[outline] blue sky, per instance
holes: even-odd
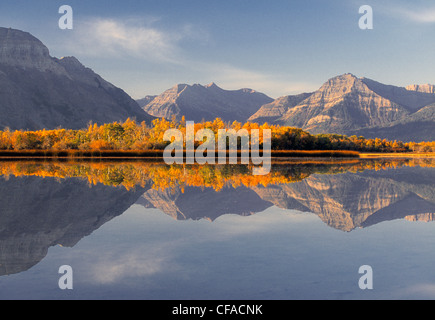
[[[432,1],[375,0],[308,0],[302,1],[280,0],[267,1],[261,0],[190,0],[96,1],[48,0],[40,1],[16,0],[0,2],[0,26],[20,29],[31,33],[47,45],[53,57],[75,56],[84,64],[135,98],[139,98],[149,94],[158,94],[178,83],[203,84],[214,82],[225,89],[251,88],[265,93],[274,98],[285,95],[315,90],[331,77],[349,72],[361,77],[367,77],[388,84],[403,86],[410,84],[435,83],[435,5]],[[73,8],[74,30],[62,30],[58,28],[59,7],[66,4]],[[361,5],[369,5],[373,8],[374,30],[362,30],[357,26],[361,15],[358,11]]]

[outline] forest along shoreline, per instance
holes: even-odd
[[[163,160],[164,151],[170,142],[164,140],[164,134],[167,130],[176,129],[184,134],[186,130],[186,121],[155,119],[150,127],[144,122],[138,123],[134,120],[128,119],[124,122],[99,125],[90,123],[88,127],[80,130],[65,129],[43,130],[31,131],[6,129],[0,132],[0,159],[79,159],[142,159]],[[221,129],[231,130],[237,134],[244,132],[250,135],[253,130],[270,130],[271,134],[270,146],[272,159],[295,158],[356,158],[379,157],[435,157],[435,141],[429,142],[409,142],[393,141],[377,138],[365,138],[361,136],[349,136],[338,134],[318,134],[314,135],[301,129],[292,127],[246,122],[224,123],[219,117],[213,121],[206,121],[194,124],[194,133],[204,129],[218,134]],[[258,142],[260,154],[263,147],[263,135],[261,134]],[[194,149],[200,145],[201,141],[195,141]],[[218,152],[207,148],[207,152]]]

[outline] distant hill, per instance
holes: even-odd
[[[350,135],[362,135],[368,138],[386,138],[390,140],[416,141],[435,140],[435,90],[433,85],[412,85],[405,88],[387,85],[365,78],[358,78],[351,74],[345,74],[330,79],[318,90],[312,93],[282,97],[269,104],[263,106],[249,118],[249,121],[261,123],[267,122],[277,124],[302,128],[313,134],[326,133],[334,133]]]
[[[90,69],[85,67],[75,57],[67,57],[59,59],[50,56],[48,48],[40,41],[29,33],[9,28],[0,28],[0,129],[7,127],[11,129],[28,129],[32,130],[45,128],[50,129],[61,127],[72,129],[85,128],[90,121],[101,124],[117,121],[122,121],[130,117],[140,121],[150,122],[154,118],[144,112],[134,100],[122,90],[102,78]]]
[[[244,122],[263,105],[272,102],[273,99],[263,94],[250,89],[230,90],[225,90],[219,87],[216,84],[212,83],[205,86],[197,84],[191,85],[183,84],[179,84],[159,95],[157,97],[149,96],[138,101],[146,112],[156,117],[165,118],[169,120],[174,116],[179,120],[183,115],[188,120],[198,122],[202,120],[213,120],[218,117],[225,121],[239,121]]]
[[[156,95],[148,95],[144,97],[144,98],[136,100],[136,101],[142,109],[144,107],[151,102],[158,96]]]
[[[310,96],[313,93],[304,93],[297,95],[292,95],[281,97],[268,104],[264,105],[253,115],[248,119],[251,121],[263,123],[266,122],[272,123],[277,121],[281,118],[291,109]]]

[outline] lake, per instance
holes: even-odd
[[[341,160],[289,159],[273,164],[270,175],[253,177],[250,167],[245,165],[199,166],[169,166],[159,163],[135,162],[100,162],[8,161],[0,162],[0,299],[134,299],[157,300],[287,300],[322,299],[435,299],[435,159],[345,159]],[[71,289],[61,290],[59,267],[71,266]],[[370,266],[371,273],[359,272],[361,266]]]

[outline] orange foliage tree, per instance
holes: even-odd
[[[0,150],[145,150],[162,150],[170,143],[163,140],[165,131],[172,128],[179,129],[185,134],[186,122],[184,116],[181,121],[161,119],[155,119],[149,127],[145,122],[139,123],[132,119],[128,119],[122,123],[115,122],[108,124],[99,125],[91,122],[86,129],[78,130],[58,129],[52,130],[26,131],[19,130],[13,131],[7,129],[0,132]],[[235,121],[231,123],[225,123],[222,119],[218,118],[213,121],[205,121],[195,124],[195,132],[202,129],[210,129],[217,135],[219,129],[232,129],[236,130],[245,129],[250,133],[254,129],[260,129],[260,146],[262,142],[262,129],[270,129],[272,134],[271,140],[272,150],[350,150],[366,152],[435,152],[435,142],[407,143],[377,139],[366,139],[362,137],[333,134],[325,134],[313,135],[301,129],[283,126],[266,124],[261,125],[250,122],[242,123]]]

